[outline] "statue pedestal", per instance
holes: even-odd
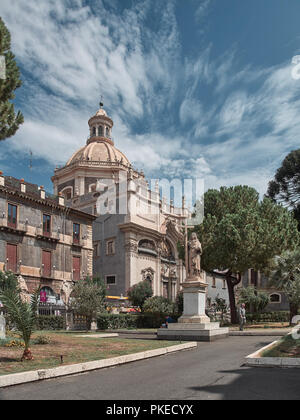
[[[157,339],[177,341],[213,341],[217,339],[227,337],[229,333],[229,328],[220,328],[220,327],[218,322],[211,323],[209,317],[205,314],[207,285],[201,277],[197,277],[193,278],[189,278],[183,284],[184,308],[183,315],[178,319],[178,323],[169,324],[168,328],[160,328],[157,333]]]

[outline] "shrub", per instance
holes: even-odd
[[[289,322],[290,318],[290,313],[287,311],[280,311],[276,312],[256,313],[254,314],[250,313],[246,313],[246,317],[248,322],[260,322],[264,323],[269,322]]]
[[[86,279],[82,279],[77,282],[74,287],[71,296],[70,303],[70,307],[74,312],[76,314],[80,316],[85,317],[86,321],[86,329],[90,330],[92,321],[96,319],[99,314],[105,312],[106,308],[106,287],[103,281],[99,277],[91,278],[87,277]]]
[[[145,300],[151,297],[152,297],[153,293],[152,287],[149,281],[145,280],[131,287],[128,291],[128,297],[131,302],[133,306],[137,306],[141,308],[142,310]]]
[[[0,347],[6,347],[13,348],[11,347],[24,348],[25,346],[24,341],[18,338],[10,339],[12,338],[7,338],[5,339],[0,339]]]
[[[143,306],[143,312],[146,313],[170,314],[170,315],[174,313],[175,305],[166,298],[161,296],[153,296],[155,297],[151,297],[146,300]]]
[[[39,330],[59,330],[64,329],[64,318],[61,316],[53,316],[39,315],[38,317],[37,315],[36,325],[36,329]]]
[[[258,291],[253,287],[249,286],[249,287],[241,289],[240,293],[239,302],[240,304],[243,303],[246,305],[246,309],[251,312],[255,313],[259,313],[265,309],[269,302],[269,297],[266,293]]]
[[[176,313],[181,315],[183,313],[184,307],[184,303],[183,292],[178,292],[177,297],[176,295],[175,307],[175,311]]]
[[[32,344],[39,345],[44,345],[51,344],[52,341],[50,337],[48,336],[43,335],[39,335],[34,339],[32,340]]]
[[[149,328],[159,328],[165,321],[166,314],[154,313],[145,313],[137,315],[129,314],[102,314],[98,316],[97,321],[97,328],[100,330],[113,329],[126,329]],[[172,319],[177,320],[179,316],[177,313],[176,315],[172,314]]]
[[[131,329],[137,328],[136,316],[135,315],[123,314],[102,314],[98,316],[97,321],[97,328],[101,330],[112,329],[126,329],[133,328]]]

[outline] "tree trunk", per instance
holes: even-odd
[[[21,361],[22,363],[25,360],[29,361],[33,360],[33,356],[31,352],[30,348],[25,348],[25,349],[22,356]]]
[[[233,324],[237,324],[239,323],[236,306],[235,299],[235,291],[234,289],[236,285],[240,283],[241,279],[241,275],[239,273],[236,279],[232,277],[232,271],[231,273],[230,269],[226,275],[226,281],[228,289],[229,299],[230,303],[231,319],[231,323]]]

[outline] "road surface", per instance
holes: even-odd
[[[116,367],[92,372],[84,374],[17,386],[0,390],[0,400],[91,400],[95,399],[108,400],[220,400],[240,399],[245,400],[270,399],[277,400],[300,399],[300,369],[254,368],[242,367],[243,357],[274,341],[275,337],[230,337],[211,343],[199,343],[196,350],[184,351]]]

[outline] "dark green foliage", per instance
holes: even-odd
[[[184,305],[183,292],[178,292],[177,297],[176,295],[175,308],[175,312],[181,316],[181,313],[182,315],[184,309]]]
[[[258,291],[253,287],[249,286],[249,287],[241,289],[239,299],[239,304],[244,303],[246,306],[246,310],[256,314],[263,311],[269,303],[269,295],[263,292],[259,291]]]
[[[0,271],[0,292],[6,290],[14,290],[18,289],[18,282],[17,278],[15,274],[9,271],[4,271],[6,272]]]
[[[281,166],[277,171],[274,179],[270,182],[268,187],[267,196],[269,197],[278,203],[281,203],[286,206],[292,209],[295,217],[298,221],[300,226],[300,148],[289,153],[284,160]]]
[[[250,313],[246,313],[246,316],[247,322],[258,322],[262,323],[275,322],[289,322],[290,318],[290,315],[288,311],[280,311],[276,312],[256,313],[254,314]]]
[[[222,271],[227,270],[226,279],[229,293],[232,323],[237,323],[237,315],[235,305],[234,288],[241,280],[241,274],[249,268],[264,271],[269,268],[275,255],[279,255],[285,250],[295,248],[299,243],[299,234],[297,228],[297,223],[288,210],[276,204],[267,198],[260,202],[259,195],[256,190],[247,186],[238,186],[229,188],[223,187],[219,190],[208,190],[205,194],[205,215],[203,224],[198,226],[196,230],[201,240],[203,248],[202,265],[205,270],[210,271],[217,269]]]
[[[15,114],[13,103],[10,101],[15,98],[14,91],[21,86],[20,73],[13,54],[10,49],[11,47],[11,39],[10,34],[3,21],[0,16],[0,56],[5,56],[6,70],[6,80],[0,79],[0,140],[3,140],[14,135],[20,126],[24,121],[23,115],[19,112]]]
[[[75,314],[80,315],[86,317],[86,327],[89,331],[92,321],[96,319],[99,314],[106,311],[106,287],[103,281],[99,278],[91,278],[87,277],[86,279],[82,279],[77,282],[74,287],[72,292],[69,307],[73,310]]]
[[[102,314],[98,316],[97,321],[97,328],[101,330],[112,329],[133,329],[137,328],[137,316],[133,315],[125,314]]]
[[[36,330],[60,330],[64,329],[65,325],[63,316],[50,316],[40,315],[36,317]]]
[[[131,301],[132,305],[138,307],[142,310],[143,308],[144,303],[148,298],[152,297],[153,293],[152,287],[149,281],[145,280],[131,287],[127,292],[129,300]]]
[[[143,306],[143,312],[146,313],[154,313],[167,314],[171,315],[174,312],[175,306],[170,300],[164,297],[160,296],[155,296],[148,298],[145,302]]]
[[[19,291],[16,289],[6,289],[0,293],[0,299],[9,317],[10,322],[14,325],[21,337],[24,341],[25,347],[25,351],[29,350],[29,345],[31,336],[35,328],[39,297],[40,293],[40,289],[38,289],[32,294],[31,299],[31,303],[23,302],[20,295]]]
[[[170,314],[162,314],[158,313],[154,314],[148,313],[139,315],[127,314],[103,314],[97,317],[97,326],[99,330],[114,329],[126,329],[149,328],[159,328],[165,321],[165,317]],[[172,314],[172,318],[177,321],[178,315]]]
[[[300,308],[300,250],[298,249],[294,251],[289,251],[284,253],[280,256],[275,257],[274,261],[273,270],[271,274],[270,283],[271,286],[274,286],[278,289],[283,291],[286,295],[289,301],[290,307],[290,321],[292,321],[293,317],[297,315],[298,311]]]

